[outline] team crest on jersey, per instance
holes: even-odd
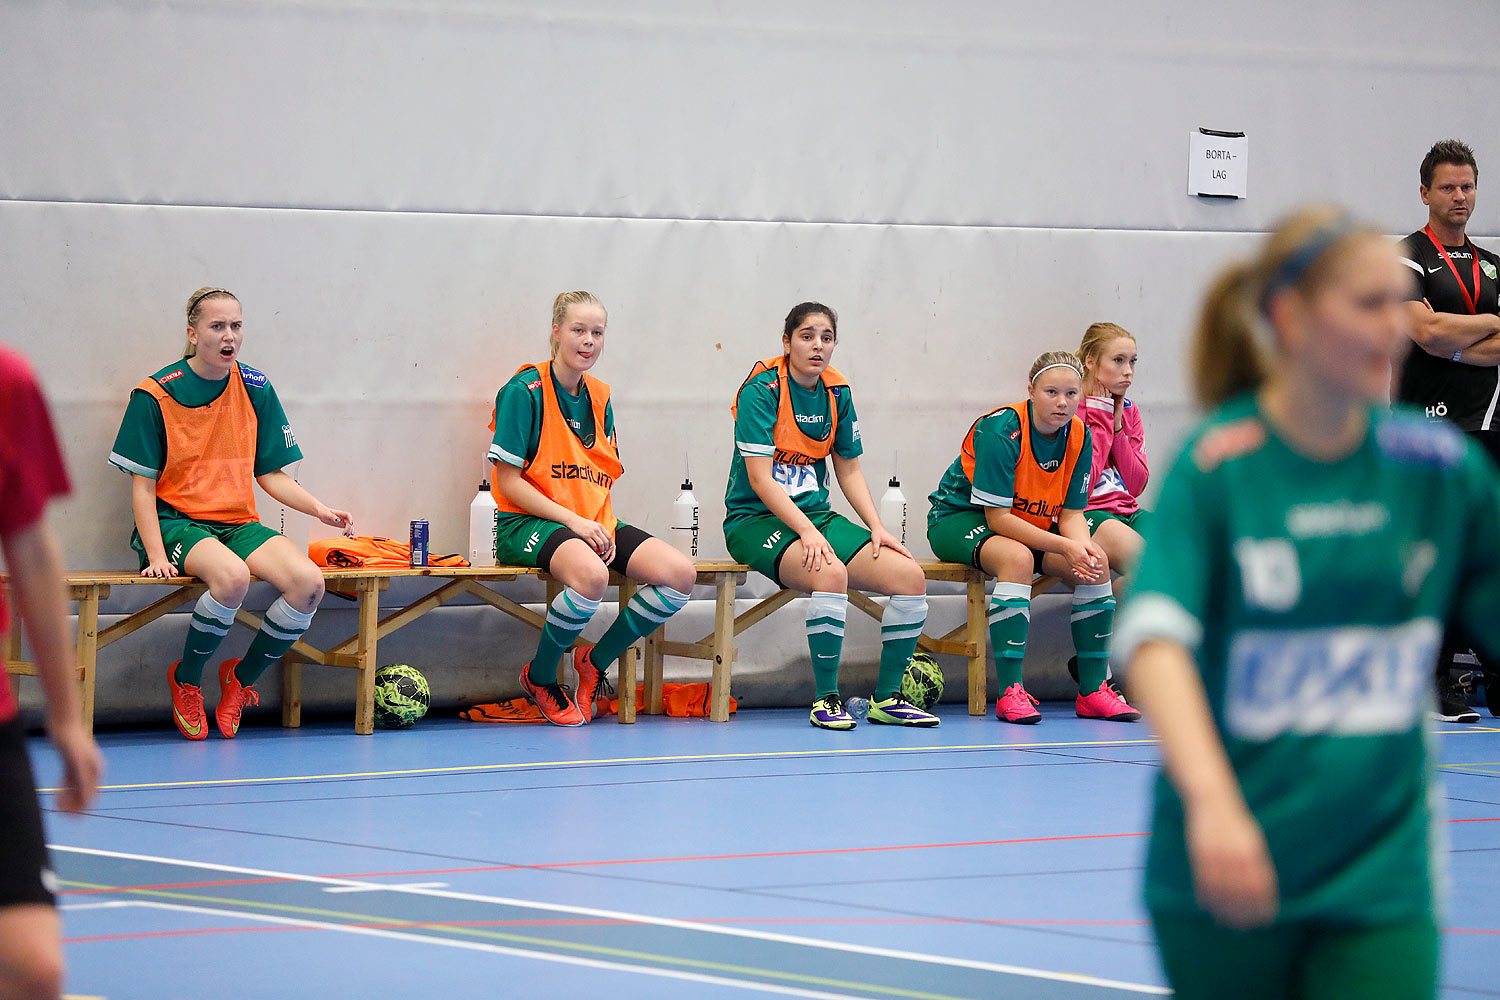
[[[1458,464],[1462,458],[1464,443],[1459,431],[1451,425],[1443,422],[1421,420],[1399,416],[1393,416],[1377,424],[1375,436],[1378,449],[1386,457],[1401,463],[1449,468]]]
[[[1200,438],[1193,450],[1193,461],[1202,472],[1210,472],[1224,461],[1252,452],[1262,446],[1266,439],[1266,432],[1263,424],[1257,418],[1245,417],[1209,430]]]
[[[240,362],[239,366],[242,378],[245,384],[259,388],[263,388],[269,383],[266,375]]]
[[[1497,270],[1495,265],[1491,262],[1487,260],[1481,259],[1479,266],[1483,273],[1492,280],[1497,280]]]

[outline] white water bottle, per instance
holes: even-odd
[[[888,486],[880,501],[880,519],[889,531],[893,528],[899,542],[904,546],[907,538],[907,501],[900,487],[899,480],[893,475],[889,481]]]
[[[690,558],[696,558],[699,550],[699,504],[692,490],[691,479],[685,479],[682,484],[681,491],[674,502],[671,526],[671,545]]]
[[[495,551],[498,510],[488,482],[481,482],[476,495],[469,508],[469,551],[468,558],[471,565],[477,567],[491,567],[497,564]]]

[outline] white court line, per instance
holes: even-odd
[[[189,905],[137,900],[123,904],[146,908],[330,931],[526,958],[613,971],[631,972],[692,982],[816,1000],[861,1000],[853,995],[809,990],[801,988],[686,972],[664,968],[607,961],[465,940],[312,920]]]
[[[325,887],[322,891],[332,894],[347,893],[356,893],[393,890],[447,888],[449,883],[443,882],[429,882],[425,883],[387,884],[372,884],[368,886],[341,886]]]
[[[431,897],[509,906],[643,924],[724,936],[747,938],[805,947],[997,973],[1153,995],[1170,995],[1172,991],[1165,987],[1102,978],[1093,976],[888,949],[742,928],[722,926],[603,909],[442,890],[413,888],[360,881],[353,879],[303,875],[193,861],[69,846],[47,845],[55,851],[179,866],[204,870],[323,885],[384,888],[394,892]]]

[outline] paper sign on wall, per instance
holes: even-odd
[[[1211,197],[1242,198],[1247,196],[1248,174],[1248,139],[1244,132],[1230,132],[1199,128],[1190,132],[1190,153],[1187,191],[1191,195]]]

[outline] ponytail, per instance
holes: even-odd
[[[1200,406],[1209,409],[1237,395],[1256,390],[1268,375],[1263,319],[1255,305],[1256,267],[1252,261],[1243,261],[1226,268],[1212,283],[1205,297],[1192,347],[1191,367],[1194,390]]]
[[[1199,403],[1207,409],[1235,396],[1258,389],[1269,375],[1277,343],[1270,319],[1273,301],[1285,292],[1309,297],[1328,280],[1337,261],[1357,239],[1381,239],[1379,232],[1332,206],[1312,206],[1282,219],[1254,258],[1230,265],[1213,281],[1205,297],[1192,350],[1192,378]]]

